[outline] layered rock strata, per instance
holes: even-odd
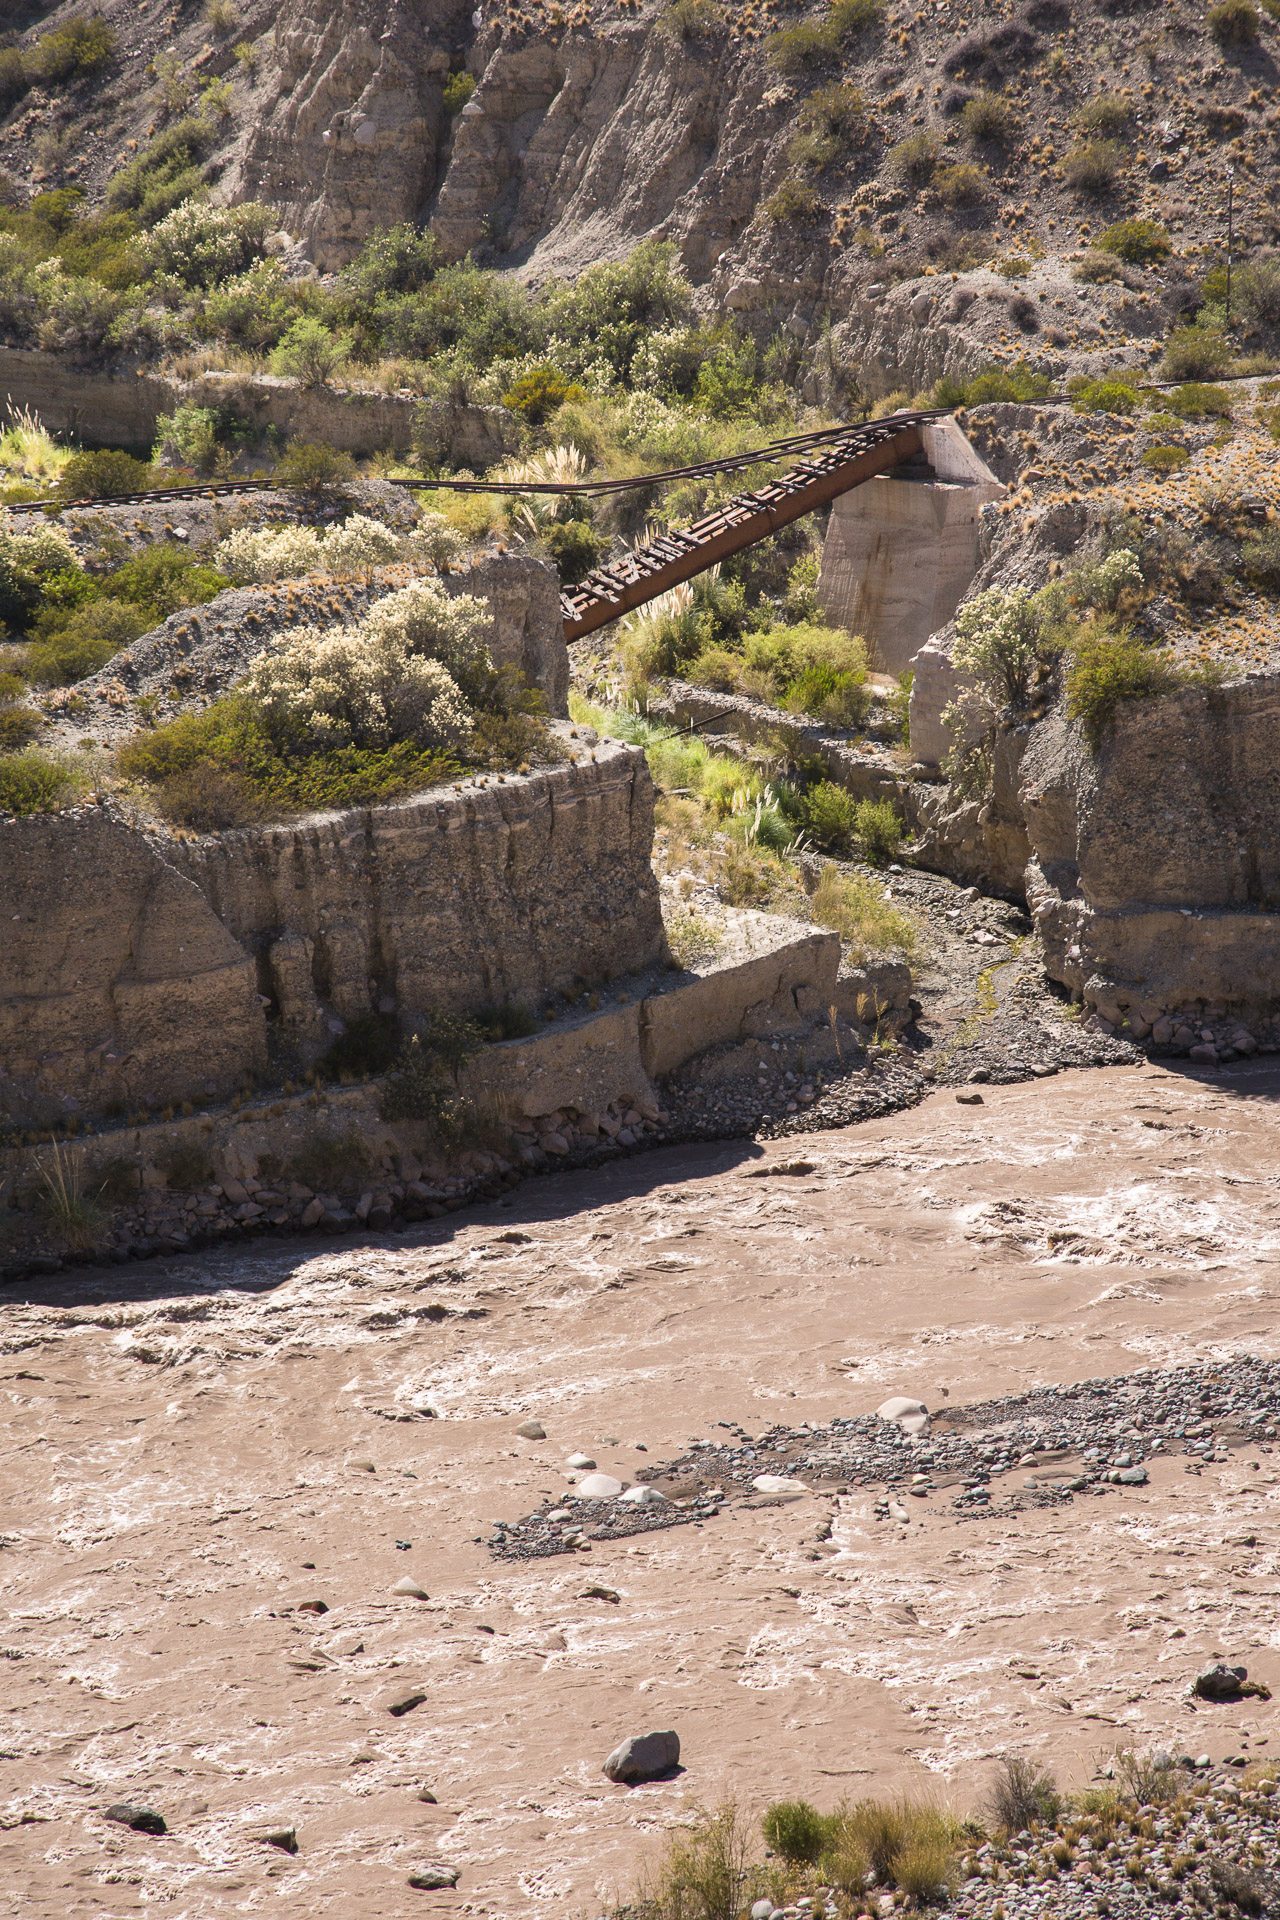
[[[380,1009],[411,1017],[435,1006],[460,1010],[510,998],[523,1003],[659,959],[666,947],[650,862],[654,791],[640,750],[603,741],[590,759],[517,777],[472,781],[388,805],[181,843],[142,831],[110,806],[0,823],[0,907],[9,935],[0,1010],[0,1048],[10,1112],[46,1113],[69,1104],[95,1110],[224,1095],[274,1063],[285,1069],[316,1059],[349,1022]]]

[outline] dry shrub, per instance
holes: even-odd
[[[1037,1824],[1050,1822],[1057,1816],[1061,1803],[1056,1784],[1045,1770],[1021,1756],[1008,1756],[1001,1762],[1000,1771],[990,1792],[988,1804],[991,1815],[996,1824],[1007,1832],[1016,1833]]]
[[[751,1861],[751,1825],[733,1802],[727,1802],[715,1809],[695,1808],[693,1823],[670,1834],[659,1862],[644,1881],[637,1907],[644,1920],[737,1920],[762,1887],[763,1871]]]

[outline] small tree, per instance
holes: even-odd
[[[149,465],[121,451],[103,450],[75,454],[64,466],[59,478],[58,493],[63,500],[118,497],[146,490],[153,484],[152,470]]]
[[[314,504],[337,496],[355,476],[355,465],[349,454],[321,444],[292,442],[277,462],[272,477],[278,486],[308,496]]]
[[[287,331],[272,356],[271,363],[273,373],[298,380],[301,386],[308,389],[324,386],[350,356],[352,344],[349,336],[335,334],[315,315],[302,315]]]

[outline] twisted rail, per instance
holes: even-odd
[[[842,426],[784,438],[734,456],[626,478],[572,482],[394,478],[395,486],[514,496],[533,494],[604,497],[747,469],[797,455],[806,455],[777,479],[730,499],[685,529],[670,530],[629,553],[592,571],[580,584],[561,593],[561,611],[567,641],[577,640],[877,475],[915,458],[923,449],[923,426],[946,415],[946,408],[897,414],[858,426]],[[282,490],[269,479],[204,483],[67,502],[64,510],[225,497]],[[13,503],[10,513],[43,512],[47,501]]]

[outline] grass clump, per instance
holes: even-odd
[[[858,965],[871,954],[897,949],[909,958],[915,951],[918,938],[915,922],[885,898],[883,884],[859,874],[842,874],[834,864],[825,865],[810,904],[814,922],[838,932],[845,944],[846,957]]]
[[[65,1157],[55,1140],[52,1144],[52,1163],[38,1169],[41,1208],[56,1236],[69,1248],[82,1252],[95,1244],[103,1229],[103,1215],[96,1199],[86,1191],[83,1162],[79,1154],[69,1151]]]
[[[314,1191],[324,1191],[356,1183],[369,1168],[369,1153],[366,1143],[353,1129],[336,1132],[317,1129],[300,1142],[283,1169],[287,1176]]]
[[[1150,265],[1167,258],[1173,245],[1167,230],[1156,221],[1143,217],[1132,217],[1110,225],[1097,239],[1094,246],[1132,265]]]
[[[765,48],[774,66],[784,74],[793,75],[831,60],[850,42],[880,21],[883,10],[881,0],[833,0],[822,22],[803,22],[770,34]]]
[[[1219,4],[1209,7],[1205,20],[1211,33],[1221,46],[1239,48],[1251,45],[1259,36],[1259,19],[1257,11],[1251,0],[1219,0]]]
[[[1086,142],[1072,150],[1066,157],[1063,170],[1067,184],[1077,193],[1089,198],[1103,198],[1113,192],[1127,163],[1126,151],[1118,142],[1108,139],[1094,139]]]

